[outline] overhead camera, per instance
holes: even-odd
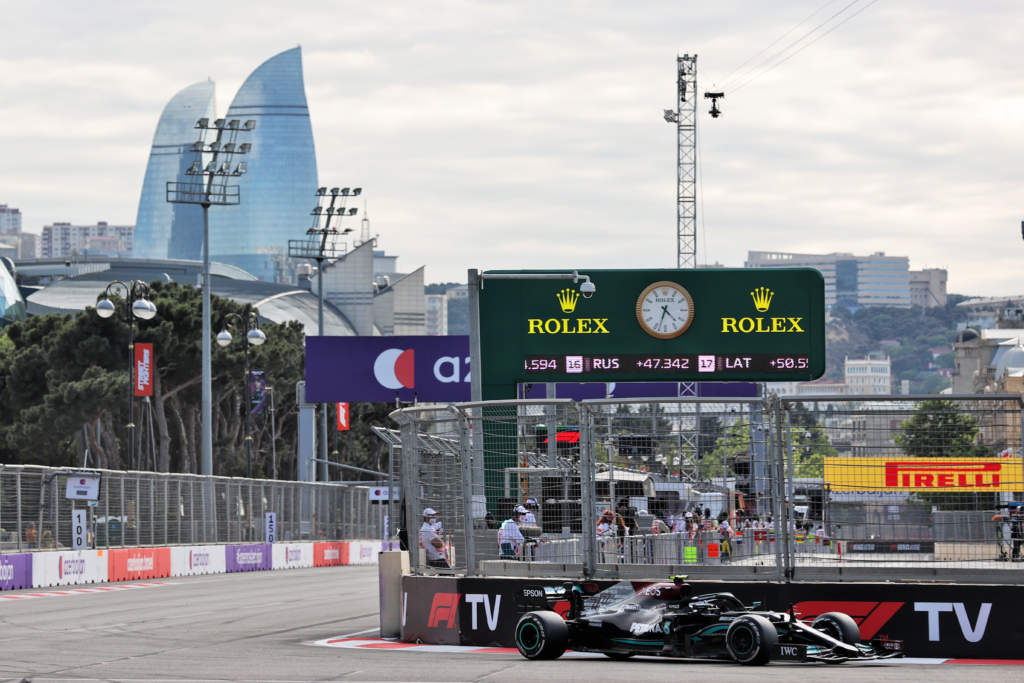
[[[596,291],[596,286],[590,280],[586,280],[580,284],[579,290],[583,297],[587,299],[592,298]]]

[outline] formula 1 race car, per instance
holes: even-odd
[[[520,653],[527,659],[555,659],[568,649],[602,653],[613,659],[625,659],[638,655],[702,659],[731,660],[747,665],[763,665],[774,659],[839,663],[854,659],[875,659],[902,656],[902,641],[881,639],[861,644],[859,627],[850,616],[839,612],[823,613],[808,624],[792,613],[757,610],[758,604],[747,606],[729,592],[690,595],[693,589],[678,576],[670,582],[655,583],[622,581],[602,591],[593,583],[567,583],[559,588],[529,586],[522,589],[523,602],[530,610],[517,621],[514,640]]]

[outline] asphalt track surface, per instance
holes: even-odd
[[[0,680],[67,681],[440,681],[527,681],[544,683],[575,680],[598,681],[684,680],[715,681],[929,681],[1024,681],[1024,666],[1003,664],[934,664],[892,661],[869,665],[773,664],[752,668],[726,663],[681,662],[651,658],[617,663],[600,656],[571,657],[549,662],[531,662],[509,652],[471,652],[465,649],[442,652],[349,647],[326,647],[314,643],[351,637],[375,638],[378,632],[376,567],[338,567],[164,579],[159,581],[0,592]]]

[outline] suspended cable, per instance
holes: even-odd
[[[847,16],[797,49],[793,52],[731,89],[731,93],[735,93],[764,74],[769,72],[787,61],[857,16],[880,0],[871,0],[853,13]],[[849,7],[861,1],[859,0],[855,0],[827,20],[825,23],[843,12]]]
[[[820,6],[773,41],[764,48],[734,68],[723,77],[720,88],[724,89],[725,85],[733,74],[739,71],[746,65],[762,55],[795,31],[810,19],[829,6],[840,0],[827,0],[824,4]],[[752,69],[760,65],[755,65]]]

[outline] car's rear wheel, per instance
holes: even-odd
[[[568,628],[565,622],[559,615],[552,611],[533,611],[524,615],[519,619],[515,631],[515,642],[518,650],[525,658],[538,660],[549,659],[555,659],[565,652],[568,645]]]
[[[858,625],[849,615],[839,612],[829,612],[820,615],[812,621],[812,627],[844,643],[854,645],[860,642],[861,637]]]
[[[778,634],[773,624],[762,616],[748,614],[737,618],[730,624],[726,636],[726,647],[730,656],[739,663],[746,665],[764,665],[770,660],[772,651],[778,644]]]

